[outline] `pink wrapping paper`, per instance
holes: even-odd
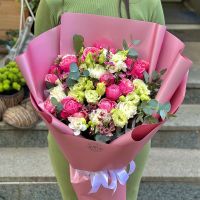
[[[67,13],[62,16],[61,25],[42,34],[33,40],[30,44],[26,52],[18,57],[17,61],[24,76],[26,78],[27,84],[31,92],[31,97],[33,104],[55,138],[62,152],[73,168],[88,171],[100,171],[104,169],[117,169],[122,168],[127,165],[130,161],[135,159],[136,156],[147,142],[154,136],[164,122],[157,124],[148,124],[139,126],[114,141],[110,144],[105,144],[94,141],[91,141],[81,137],[73,136],[72,130],[67,126],[58,120],[44,109],[43,104],[44,98],[43,94],[44,88],[44,78],[48,71],[50,65],[58,54],[69,54],[74,53],[72,39],[74,34],[80,34],[84,36],[86,46],[90,46],[95,43],[97,39],[108,40],[113,44],[115,48],[122,48],[122,44],[123,38],[130,42],[130,37],[141,40],[141,43],[135,47],[141,58],[150,61],[150,75],[155,69],[159,70],[163,68],[168,68],[162,85],[157,96],[157,100],[162,103],[170,101],[172,105],[171,113],[175,113],[183,101],[185,94],[188,71],[192,64],[192,62],[181,54],[184,48],[184,44],[173,35],[166,31],[166,27],[154,23],[92,15]],[[90,181],[73,183],[78,199],[83,200],[100,199],[126,200],[125,191],[126,187],[120,185],[114,196],[112,190],[105,189],[101,189],[95,194],[89,195],[90,187]]]

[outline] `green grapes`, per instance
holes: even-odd
[[[5,65],[4,67],[0,68],[0,94],[1,94],[13,91],[20,91],[23,85],[24,86],[26,84],[25,80],[22,75],[18,67],[16,62],[12,61]]]

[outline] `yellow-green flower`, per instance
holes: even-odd
[[[123,128],[128,122],[127,116],[126,115],[124,111],[119,109],[113,109],[111,112],[112,118],[114,122],[115,126]]]
[[[125,97],[126,101],[130,101],[134,103],[136,106],[138,104],[140,100],[140,96],[135,93],[137,92],[134,91],[130,93]]]
[[[135,88],[134,92],[139,96],[142,101],[144,101],[143,99],[147,100],[149,96],[149,100],[150,99],[149,94],[150,96],[150,90],[149,90],[147,85],[140,79],[136,79],[132,81],[134,82],[133,83],[135,87]]]
[[[71,89],[71,90],[78,91],[82,91],[86,88],[84,87],[85,85],[79,82],[75,84]]]
[[[94,89],[94,86],[92,81],[91,80],[87,80],[85,85],[84,88],[86,90],[90,90]]]
[[[83,91],[75,90],[70,90],[68,94],[68,96],[70,96],[76,99],[78,102],[83,103],[85,98],[85,93]]]
[[[94,61],[92,53],[88,53],[85,59],[85,64],[86,62],[87,66],[92,67],[94,63]]]
[[[106,60],[106,56],[105,55],[103,51],[99,56],[99,60],[98,58],[99,64],[103,64]]]
[[[86,90],[85,92],[85,96],[88,103],[97,103],[100,97],[99,96],[96,90]]]
[[[124,102],[120,102],[117,104],[117,108],[123,112],[124,112],[127,118],[128,119],[133,118],[134,114],[135,116],[137,112],[137,106],[131,101],[128,101]]]
[[[123,51],[118,51],[115,55],[114,53],[110,61],[113,62],[125,61],[127,58],[128,50],[121,50]]]
[[[96,90],[99,96],[103,96],[105,94],[106,88],[105,83],[103,82],[99,82],[97,85]]]

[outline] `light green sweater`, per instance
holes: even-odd
[[[41,0],[36,16],[35,31],[35,35],[38,35],[43,32],[58,25],[60,16],[62,12],[67,12],[84,13],[101,15],[119,17],[118,6],[120,0],[64,0],[64,7],[63,4],[63,0]],[[132,19],[142,20],[147,21],[156,22],[164,25],[164,17],[162,8],[160,0],[130,0],[130,14]],[[122,17],[126,18],[126,12],[124,3],[122,3],[121,9],[122,13]]]

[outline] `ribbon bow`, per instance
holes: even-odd
[[[128,180],[130,175],[135,171],[136,166],[134,161],[131,161],[129,164],[129,169],[127,173],[127,170],[125,168],[114,170],[106,170],[98,172],[94,172],[90,173],[90,177],[91,183],[92,188],[89,193],[96,193],[102,185],[104,188],[111,189],[115,192],[117,188],[118,180],[121,185],[125,185]],[[109,181],[110,179],[110,183],[109,185]]]

